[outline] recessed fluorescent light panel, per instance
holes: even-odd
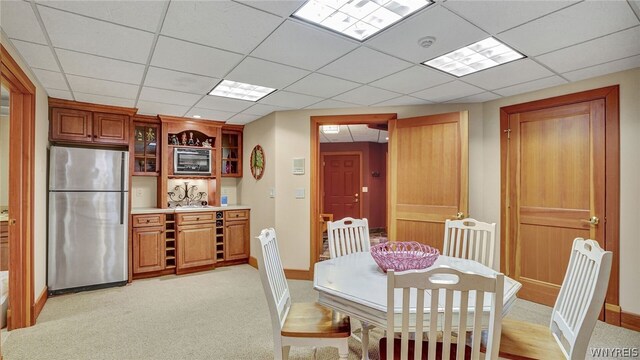
[[[212,95],[251,101],[257,101],[276,90],[276,89],[227,80],[223,80],[208,94]]]
[[[292,16],[335,31],[360,41],[364,40],[432,3],[430,0],[310,0],[295,12]]]
[[[320,127],[322,132],[325,134],[338,134],[340,131],[340,126],[338,125],[321,125]]]
[[[520,59],[525,58],[525,56],[516,51],[492,37],[483,40],[428,61],[422,63],[423,64],[459,77],[483,70]]]

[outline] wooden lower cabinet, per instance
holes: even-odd
[[[177,249],[177,271],[186,269],[211,265],[215,265],[215,222],[208,224],[184,225],[178,224]]]
[[[160,271],[165,268],[165,235],[163,226],[157,226],[153,227],[133,228],[133,270],[134,274],[138,274],[142,273]]]
[[[239,221],[227,221],[225,225],[224,238],[224,255],[225,261],[248,259],[249,257],[249,240],[250,236],[249,231],[249,220],[241,220]]]

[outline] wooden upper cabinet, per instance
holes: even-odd
[[[95,143],[110,144],[114,144],[127,145],[129,141],[129,116],[118,114],[98,113],[94,113],[93,139]]]
[[[92,117],[93,113],[89,111],[59,108],[52,108],[51,129],[50,136],[51,140],[91,142],[93,133],[92,126]]]
[[[129,137],[130,117],[135,114],[136,109],[86,103],[49,98],[50,116],[50,140],[54,142],[82,143],[96,145],[120,145],[125,146],[129,145]]]
[[[222,128],[222,135],[221,148],[222,152],[221,157],[222,158],[221,171],[223,177],[242,177],[242,127],[240,126],[232,128],[228,125]]]

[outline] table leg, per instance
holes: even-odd
[[[362,347],[362,360],[369,360],[368,347],[369,349],[369,332],[370,326],[367,322],[363,322],[361,323],[362,329],[361,339]]]

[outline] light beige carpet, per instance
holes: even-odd
[[[268,310],[257,271],[248,265],[241,265],[185,276],[173,276],[137,281],[128,286],[54,297],[48,300],[35,326],[10,332],[2,348],[5,360],[30,359],[64,360],[69,359],[265,359],[273,359],[272,333]],[[598,323],[591,345],[611,347],[640,347],[640,333]],[[547,324],[551,308],[524,301],[518,301],[509,316],[538,323]],[[309,281],[289,281],[293,301],[316,301],[317,295]],[[370,353],[371,359],[378,359],[377,341],[383,332],[376,328],[372,334]],[[291,359],[311,359],[311,349],[292,348]],[[330,348],[321,348],[318,359],[337,359],[337,351]],[[361,355],[360,344],[351,338],[350,343],[351,353],[349,359],[359,359]]]

